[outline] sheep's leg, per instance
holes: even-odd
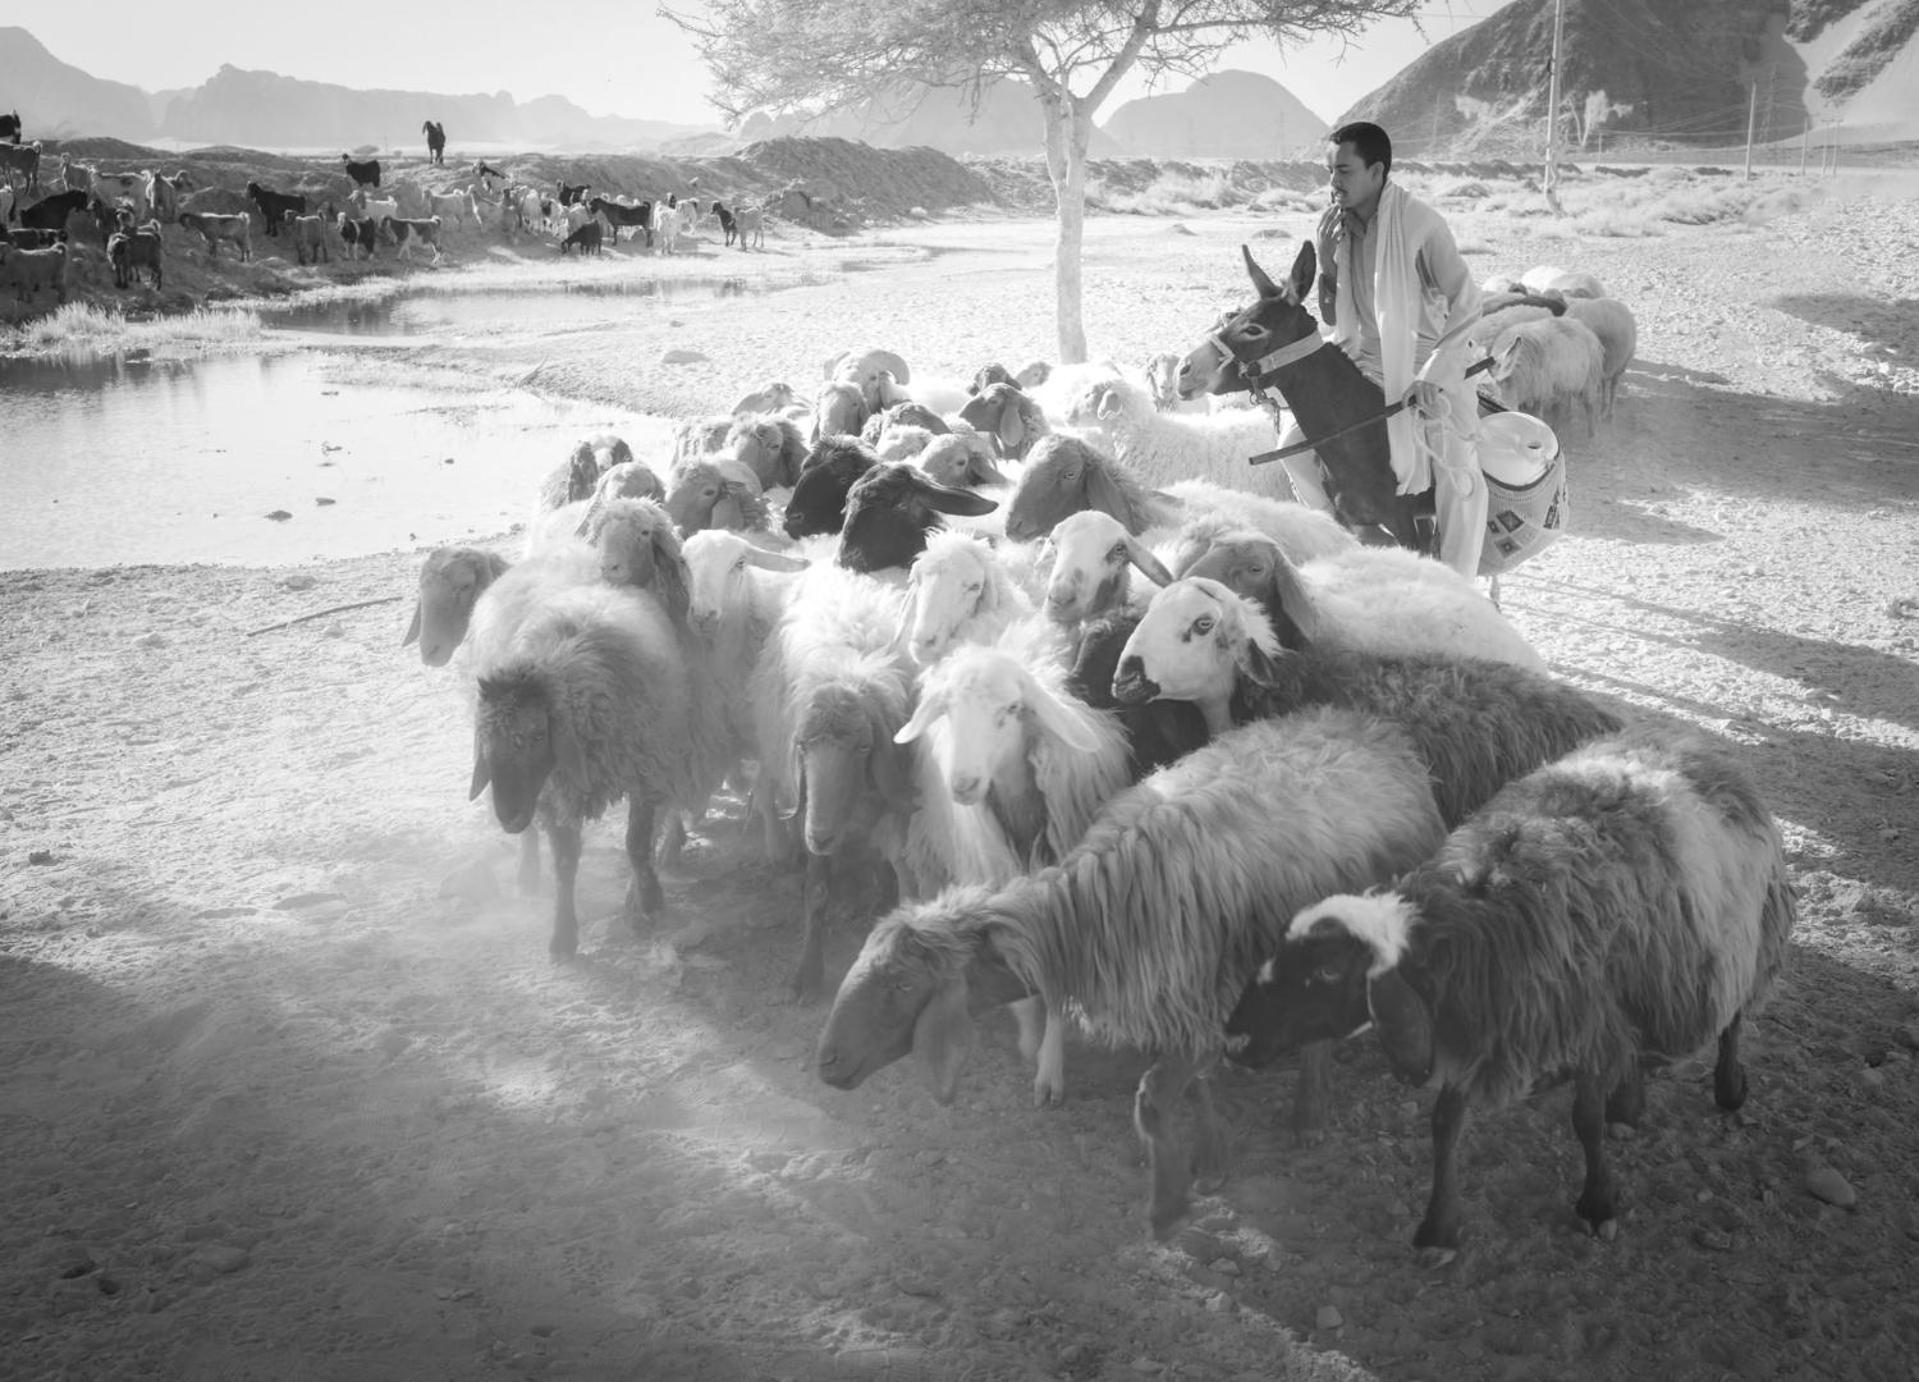
[[[1723,1110],[1734,1111],[1742,1107],[1748,1093],[1748,1084],[1739,1053],[1743,1016],[1737,1013],[1719,1038],[1718,1062],[1715,1069],[1714,1088],[1716,1102]]]
[[[1299,1074],[1293,1120],[1293,1132],[1301,1139],[1315,1138],[1324,1130],[1330,1093],[1333,1041],[1320,1041],[1306,1044],[1300,1049]]]
[[[1224,1124],[1219,1118],[1213,1097],[1212,1077],[1216,1066],[1210,1065],[1197,1074],[1192,1087],[1196,1108],[1196,1128],[1192,1163],[1195,1187],[1202,1193],[1212,1194],[1225,1182],[1229,1168],[1229,1154]]]
[[[1576,1077],[1571,1121],[1585,1153],[1586,1173],[1584,1187],[1575,1209],[1596,1237],[1611,1242],[1617,1235],[1616,1206],[1617,1191],[1604,1152],[1604,1111],[1603,1086],[1596,1073],[1581,1070]]]
[[[577,952],[578,924],[575,902],[575,887],[582,846],[581,827],[551,824],[548,831],[556,879],[556,900],[554,926],[549,946],[550,955],[557,960],[572,959]]]
[[[1055,1010],[1038,997],[1015,1001],[1011,1006],[1020,1027],[1020,1047],[1023,1057],[1036,1060],[1034,1098],[1036,1107],[1057,1107],[1065,1102],[1064,1037],[1067,1021],[1064,1014]]]
[[[1643,1119],[1645,1104],[1644,1071],[1636,1059],[1613,1088],[1606,1100],[1604,1114],[1606,1123],[1638,1127]]]
[[[1135,1098],[1135,1128],[1146,1147],[1151,1177],[1150,1221],[1155,1238],[1165,1242],[1190,1211],[1191,1164],[1166,1124],[1193,1078],[1196,1069],[1190,1058],[1164,1055],[1143,1074]]]
[[[803,890],[803,939],[800,957],[791,982],[791,990],[796,1000],[805,1003],[817,1002],[823,986],[823,933],[826,914],[831,897],[832,864],[830,856],[808,852]]]
[[[653,802],[634,799],[629,802],[625,846],[632,872],[624,902],[624,918],[636,934],[660,914],[664,906],[662,889],[653,864],[653,841],[655,826],[655,808]],[[669,820],[675,815],[669,811]]]
[[[521,833],[517,882],[517,887],[522,896],[532,896],[538,894],[541,874],[539,839],[538,832],[533,829]]]
[[[1452,1260],[1457,1251],[1460,1213],[1457,1186],[1457,1154],[1459,1138],[1467,1120],[1469,1097],[1464,1089],[1449,1085],[1442,1089],[1435,1104],[1431,1120],[1433,1143],[1433,1179],[1427,1212],[1412,1240],[1427,1266],[1440,1266]]]
[[[670,869],[679,869],[687,839],[687,831],[683,815],[678,809],[670,809],[667,814],[665,827],[660,841],[659,860],[661,866]]]

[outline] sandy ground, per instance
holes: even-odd
[[[406,1379],[515,1377],[713,1379],[1910,1377],[1919,1339],[1919,351],[1919,205],[1862,184],[1779,219],[1623,240],[1571,240],[1536,222],[1454,218],[1484,275],[1547,261],[1594,271],[1640,314],[1641,346],[1613,425],[1572,441],[1575,532],[1505,582],[1505,608],[1565,678],[1736,745],[1784,825],[1803,911],[1790,985],[1749,1032],[1750,1103],[1720,1116],[1698,1062],[1655,1080],[1644,1130],[1615,1144],[1628,1208],[1616,1243],[1585,1237],[1571,1211],[1580,1163],[1563,1088],[1473,1126],[1465,1152],[1469,1239],[1452,1267],[1422,1271],[1407,1244],[1427,1191],[1426,1097],[1405,1092],[1365,1040],[1344,1050],[1337,1129],[1307,1149],[1282,1133],[1285,1072],[1224,1077],[1236,1174],[1171,1244],[1151,1242],[1129,1116],[1140,1053],[1072,1047],[1068,1106],[1035,1112],[1007,1021],[990,1023],[955,1106],[937,1107],[904,1064],[842,1094],[807,1068],[823,1011],[785,1001],[798,881],[768,872],[720,818],[667,880],[672,920],[639,942],[613,924],[624,868],[610,824],[588,835],[580,961],[547,962],[547,900],[512,895],[513,846],[467,796],[469,731],[458,691],[399,647],[404,603],[249,636],[249,631],[325,606],[409,592],[416,551],[296,568],[126,568],[0,572],[0,1374],[24,1378]],[[878,267],[780,294],[715,297],[588,334],[521,325],[415,351],[418,368],[524,379],[555,392],[676,414],[717,408],[766,377],[811,378],[829,353],[871,338],[935,373],[1050,354],[1049,225],[939,222],[827,248],[782,244],[749,276],[829,253]],[[1279,266],[1303,220],[1095,220],[1085,270],[1094,350],[1129,359],[1187,340],[1244,292],[1236,251],[1246,237]],[[1848,1210],[1807,1193],[1814,1169],[1836,1170],[1858,1195]],[[851,959],[860,928],[844,923],[829,938],[829,980]],[[704,352],[707,363],[656,365],[669,346]]]

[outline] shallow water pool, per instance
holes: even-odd
[[[664,443],[669,427],[661,419],[507,390],[450,393],[423,383],[368,384],[335,379],[321,357],[282,355],[158,361],[115,358],[78,364],[0,360],[0,568],[201,562],[286,565],[491,535],[528,516],[539,481],[586,433],[614,429],[642,452]]]

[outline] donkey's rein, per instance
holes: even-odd
[[[1392,417],[1407,408],[1408,402],[1403,399],[1320,438],[1303,440],[1294,444],[1251,456],[1248,464],[1261,465],[1310,451]],[[1294,348],[1290,346],[1240,368],[1256,398],[1283,367],[1312,353],[1326,344],[1323,339],[1308,337],[1301,340],[1316,342],[1305,350],[1289,355]],[[1466,378],[1489,369],[1494,361],[1489,357],[1473,363],[1463,372]],[[1223,346],[1217,334],[1211,339]]]

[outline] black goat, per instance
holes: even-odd
[[[443,165],[446,139],[443,127],[436,121],[428,120],[423,123],[422,132],[426,135],[429,153],[429,163]]]
[[[559,203],[563,206],[579,203],[584,200],[586,192],[590,190],[590,184],[570,185],[561,180],[558,184],[558,195]]]
[[[255,202],[266,225],[266,233],[271,237],[277,237],[278,229],[288,214],[304,215],[307,211],[307,200],[303,195],[285,194],[251,181],[246,186],[246,196]]]
[[[724,234],[723,246],[731,246],[738,232],[737,222],[731,210],[727,208],[720,202],[715,200],[712,205],[712,214],[718,219]]]
[[[632,227],[645,235],[647,245],[651,247],[652,239],[650,226],[652,202],[642,202],[632,206],[595,196],[587,202],[589,209],[606,220],[616,241],[622,227]]]
[[[588,220],[565,237],[560,246],[559,252],[564,257],[569,247],[578,248],[582,257],[588,253],[598,255],[602,253],[603,232],[600,223],[596,220]]]
[[[380,163],[376,160],[357,162],[351,159],[350,155],[342,154],[345,172],[350,176],[358,187],[371,186],[377,189],[381,184],[382,171]]]
[[[91,195],[85,190],[73,189],[46,197],[18,214],[20,225],[28,229],[64,230],[70,215],[86,210]]]
[[[0,139],[5,139],[17,145],[21,142],[22,128],[22,120],[16,108],[11,114],[0,115]]]

